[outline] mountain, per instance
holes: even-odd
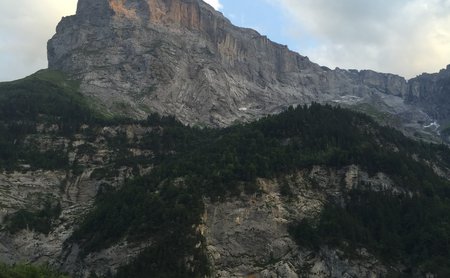
[[[450,104],[449,102],[450,86],[450,65],[446,69],[442,69],[439,73],[433,74],[423,74],[409,81],[410,89],[410,93],[407,99],[408,102],[423,109],[429,115],[438,121],[435,122],[442,125],[443,136],[448,138],[449,134]]]
[[[381,115],[382,120],[392,117],[387,123],[403,129],[409,134],[429,139],[438,133],[434,126],[424,129],[436,120],[447,119],[447,115],[426,109],[413,100],[418,91],[426,95],[428,91],[420,89],[426,85],[420,77],[409,83],[400,76],[366,70],[362,71],[337,69],[331,70],[311,62],[308,58],[291,51],[285,46],[274,43],[254,30],[236,27],[220,13],[200,0],[156,0],[140,1],[118,0],[79,0],[76,15],[63,18],[54,37],[48,43],[49,69],[61,71],[81,82],[81,93],[97,98],[107,112],[141,119],[153,111],[165,115],[175,115],[183,124],[222,127],[238,121],[250,121],[268,114],[280,112],[289,106],[314,102],[340,104],[370,113]]]
[[[447,277],[450,273],[450,227],[450,151],[446,146],[413,141],[394,129],[381,126],[364,114],[327,105],[299,106],[255,122],[217,129],[184,126],[174,118],[152,114],[145,120],[113,118],[100,113],[78,90],[80,83],[69,80],[61,73],[46,70],[21,80],[0,84],[0,196],[1,200],[0,261],[7,263],[28,262],[48,265],[74,277],[422,277]]]
[[[448,68],[437,74],[425,74],[408,81],[399,76],[374,72],[324,68],[249,29],[235,27],[218,12],[200,0],[79,0],[76,15],[63,18],[48,46],[49,68],[17,81],[0,83],[0,263],[1,277],[29,277],[35,275],[61,276],[49,268],[77,277],[287,277],[450,277],[450,150],[447,145],[414,140],[402,134],[435,140],[438,135],[449,137],[447,93]],[[37,265],[29,268],[21,263]],[[388,126],[399,127],[403,133]]]

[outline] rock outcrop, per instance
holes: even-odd
[[[339,250],[323,248],[316,253],[306,249],[299,249],[288,233],[288,225],[299,219],[317,217],[321,211],[328,198],[340,199],[345,195],[346,190],[350,190],[363,183],[368,185],[370,190],[397,191],[392,181],[386,178],[369,178],[369,175],[355,166],[346,167],[338,171],[318,166],[308,170],[300,171],[292,175],[283,177],[284,181],[258,179],[258,186],[263,190],[261,194],[233,199],[220,203],[206,205],[204,235],[207,242],[207,248],[213,264],[213,276],[222,278],[235,277],[283,277],[287,278],[306,277],[382,277],[386,275],[388,269],[380,262],[364,250],[360,250],[358,258],[344,259],[343,252]],[[280,194],[280,186],[281,182],[287,182],[293,191],[293,197],[289,198]]]
[[[371,71],[341,70],[331,70],[311,62],[308,58],[291,51],[285,46],[277,44],[253,30],[234,26],[219,12],[200,0],[79,0],[76,15],[63,18],[54,37],[48,43],[49,69],[60,70],[81,81],[81,92],[100,100],[105,109],[111,112],[141,118],[152,112],[174,115],[184,123],[193,125],[226,126],[236,121],[246,121],[280,111],[289,105],[306,104],[313,102],[334,103],[356,107],[366,103],[384,113],[397,116],[403,126],[408,126],[417,131],[435,120],[426,113],[422,112],[418,107],[404,102],[410,94],[410,87],[404,78],[396,75],[379,73]]]
[[[450,65],[438,73],[432,74],[427,74],[425,73],[409,81],[410,90],[407,96],[407,100],[415,105],[422,107],[427,113],[437,120],[444,123],[450,119]]]

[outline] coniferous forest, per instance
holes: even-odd
[[[124,238],[131,242],[152,238],[155,243],[148,247],[133,261],[119,269],[115,277],[146,277],[149,272],[155,277],[202,277],[210,272],[206,250],[195,246],[204,239],[193,228],[200,223],[206,197],[216,203],[243,194],[259,194],[256,178],[275,178],[318,165],[336,169],[351,165],[357,165],[372,175],[383,171],[399,186],[411,194],[354,190],[348,192],[343,203],[330,199],[317,219],[299,219],[289,225],[289,232],[301,248],[317,250],[324,246],[341,248],[351,257],[358,248],[365,248],[387,264],[401,264],[406,266],[405,273],[396,273],[397,277],[409,277],[418,270],[431,271],[441,277],[450,277],[450,182],[445,176],[439,175],[433,170],[433,165],[450,170],[450,151],[447,146],[415,141],[388,127],[381,126],[364,114],[328,105],[314,104],[289,108],[281,114],[269,116],[254,122],[238,124],[227,128],[215,129],[184,126],[174,118],[150,114],[146,120],[135,120],[119,118],[96,111],[77,91],[77,83],[66,84],[57,73],[42,72],[37,75],[16,82],[0,84],[0,169],[7,171],[18,170],[24,163],[35,169],[61,169],[74,172],[81,171],[76,163],[69,160],[66,152],[59,150],[43,152],[26,138],[38,133],[36,126],[43,123],[58,126],[53,135],[71,138],[80,133],[89,134],[102,127],[129,124],[151,127],[140,142],[129,142],[123,133],[109,139],[108,144],[116,152],[115,167],[126,166],[137,167],[140,158],[128,156],[127,150],[134,147],[150,149],[154,155],[150,158],[153,169],[149,174],[128,179],[120,188],[106,188],[96,196],[94,208],[83,217],[66,244],[78,242],[84,255],[106,248]],[[21,210],[7,217],[3,226],[12,234],[28,227],[47,235],[52,228],[52,219],[57,218],[61,212],[60,204],[48,202],[40,211]],[[106,170],[94,172],[92,177],[101,177],[112,173]],[[185,257],[193,257],[188,268]],[[26,277],[6,274],[0,277]]]

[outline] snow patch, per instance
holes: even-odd
[[[435,121],[433,122],[428,125],[422,126],[425,128],[433,128],[435,130],[439,129],[440,125],[436,122],[438,121]]]
[[[359,96],[349,95],[343,95],[345,96],[340,96],[340,99],[337,99],[333,100],[333,102],[338,103],[351,104],[355,104],[361,101],[362,98],[358,97]]]

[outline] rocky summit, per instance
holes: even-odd
[[[311,62],[308,58],[291,51],[285,46],[272,42],[266,37],[251,29],[236,27],[219,12],[200,0],[79,0],[76,15],[63,18],[54,37],[48,43],[49,69],[61,71],[80,81],[82,93],[95,98],[111,113],[143,118],[151,112],[175,116],[185,124],[205,126],[226,126],[238,121],[249,121],[268,114],[279,112],[291,105],[306,104],[313,102],[334,103],[359,109],[369,113],[374,111],[396,117],[393,124],[413,134],[418,132],[437,135],[437,129],[424,128],[440,117],[432,116],[415,101],[419,90],[423,99],[423,81],[420,77],[410,84],[400,76],[366,70],[362,71],[337,69],[331,70]]]

